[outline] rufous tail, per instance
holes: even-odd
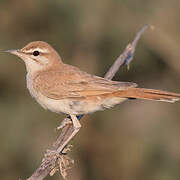
[[[161,101],[170,102],[172,103],[180,100],[180,95],[179,93],[175,93],[161,90],[150,89],[138,88],[128,88],[130,89],[122,90],[112,93],[116,96],[130,98],[145,99],[150,100]]]

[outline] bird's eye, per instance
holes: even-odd
[[[37,56],[41,53],[38,51],[34,51],[33,54],[35,56]]]

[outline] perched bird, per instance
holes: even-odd
[[[27,73],[27,87],[32,95],[37,101],[41,105],[46,109],[58,113],[64,113],[70,115],[74,127],[75,133],[79,130],[81,126],[79,121],[76,116],[79,115],[86,114],[112,107],[130,98],[145,99],[150,100],[170,102],[174,102],[180,100],[180,94],[159,90],[150,89],[138,88],[136,83],[128,82],[120,82],[109,80],[93,75],[87,73],[82,71],[77,68],[70,65],[64,64],[58,54],[48,43],[40,41],[34,41],[36,42],[31,42],[21,49],[15,50],[11,50],[5,51],[18,56],[25,62]]]

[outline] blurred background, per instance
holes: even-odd
[[[102,77],[114,61],[123,51],[127,44],[132,41],[138,31],[146,24],[151,24],[155,26],[154,30],[147,30],[138,44],[134,59],[128,72],[127,67],[121,67],[114,80],[137,82],[140,87],[154,88],[180,92],[180,60],[179,56],[180,48],[180,0],[153,0],[149,1],[139,0],[45,0],[33,0],[29,1],[19,0],[0,0],[0,50],[17,49],[22,47],[31,41],[40,40],[49,42],[60,54],[64,62],[77,66],[83,70]],[[180,180],[180,103],[172,104],[168,103],[137,100],[130,100],[112,109],[86,116],[82,120],[82,129],[71,143],[75,146],[70,154],[75,161],[75,165],[69,172],[69,179],[80,180]],[[27,179],[39,165],[45,151],[57,137],[60,132],[53,132],[65,116],[46,111],[36,103],[27,90],[25,78],[26,74],[24,63],[18,58],[4,53],[0,53],[0,150],[0,180]],[[45,178],[49,180],[62,179],[58,172],[55,176]]]

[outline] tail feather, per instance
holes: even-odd
[[[130,88],[128,89],[115,92],[116,95],[120,97],[132,98],[143,99],[159,101],[171,102],[172,103],[180,100],[180,95],[179,93],[175,93],[161,90],[150,89],[138,88]]]

